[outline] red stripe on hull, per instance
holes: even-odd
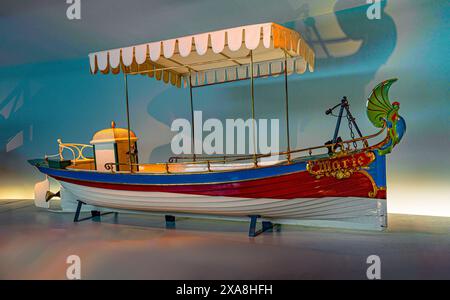
[[[262,198],[283,199],[306,198],[335,197],[369,197],[369,192],[373,192],[373,187],[370,179],[363,174],[356,172],[350,178],[338,180],[332,177],[324,177],[317,179],[306,171],[296,173],[261,179],[237,182],[212,184],[184,185],[135,185],[82,181],[57,177],[54,179],[85,186],[108,189],[120,190],[175,193],[215,196],[223,196],[247,198]],[[374,198],[386,199],[386,190],[379,190]]]

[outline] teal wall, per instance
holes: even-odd
[[[449,60],[447,55],[449,40],[449,2],[445,0],[382,1],[383,10],[381,20],[369,20],[366,16],[367,6],[365,1],[354,0],[338,1],[154,1],[151,8],[145,1],[113,2],[105,8],[104,1],[82,2],[82,20],[70,21],[65,18],[65,4],[49,2],[48,9],[38,8],[33,10],[13,5],[4,7],[6,12],[0,16],[0,199],[32,197],[33,185],[43,177],[27,164],[25,160],[57,152],[57,137],[66,142],[88,143],[95,131],[108,127],[111,120],[125,128],[123,76],[94,76],[89,73],[88,52],[223,28],[261,22],[273,21],[298,30],[317,52],[316,72],[289,76],[291,139],[292,146],[303,147],[323,144],[333,133],[335,119],[324,115],[324,111],[345,95],[350,99],[351,109],[365,134],[376,132],[365,116],[365,101],[372,87],[382,80],[394,77],[400,78],[391,89],[391,99],[401,102],[400,113],[407,121],[407,132],[402,142],[388,158],[388,186],[389,212],[450,216],[450,161],[448,157],[450,138]],[[132,129],[139,135],[140,162],[165,160],[170,156],[171,122],[176,118],[189,118],[189,95],[187,89],[175,89],[153,80],[138,76],[129,79]],[[250,112],[248,83],[243,82],[195,89],[195,109],[203,111],[204,118],[249,118]],[[284,118],[284,90],[282,78],[256,80],[256,118]],[[19,146],[7,152],[7,143]],[[286,141],[281,134],[280,147],[285,147]],[[280,131],[285,132],[284,122],[280,121]]]

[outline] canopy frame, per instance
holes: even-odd
[[[191,148],[193,152],[193,161],[196,162],[195,139],[194,105],[193,92],[193,88],[199,88],[213,85],[233,82],[245,80],[250,80],[251,104],[252,130],[253,150],[253,161],[256,168],[258,165],[258,159],[256,137],[255,101],[254,90],[254,79],[257,78],[274,76],[275,75],[254,76],[253,71],[254,70],[253,63],[253,54],[251,50],[250,55],[250,76],[245,78],[232,80],[223,82],[219,82],[197,86],[192,86],[192,76],[189,76],[190,113],[191,119]],[[284,66],[283,71],[276,74],[277,75],[284,74],[285,102],[285,115],[286,127],[287,149],[285,153],[288,164],[291,162],[291,158],[290,154],[291,150],[290,143],[290,134],[289,129],[290,125],[289,120],[289,109],[288,86],[288,80],[287,57],[289,54],[285,52]],[[130,172],[133,172],[132,166],[131,151],[130,123],[128,81],[127,76],[130,75],[144,74],[152,71],[142,71],[140,72],[136,72],[124,73],[125,83],[126,112],[128,135],[129,163]],[[161,68],[162,71],[167,68]]]
[[[201,87],[244,80],[250,80],[250,92],[252,125],[253,157],[254,165],[258,168],[258,147],[256,143],[255,97],[254,82],[255,78],[262,78],[284,74],[286,132],[287,148],[286,155],[287,163],[291,162],[291,152],[289,126],[289,109],[288,76],[292,72],[304,73],[309,65],[310,72],[314,71],[314,53],[297,32],[274,23],[264,23],[227,29],[169,40],[93,53],[89,55],[90,59],[91,73],[95,74],[99,71],[103,74],[114,73],[112,74],[124,73],[126,113],[128,135],[129,165],[131,173],[133,164],[131,148],[129,99],[128,84],[128,75],[146,75],[181,88],[182,79],[185,87],[189,85],[191,125],[191,139],[194,163],[196,160],[193,88]],[[259,61],[255,61],[255,51],[258,52]],[[190,58],[190,53],[197,53]],[[200,58],[205,55],[206,59]]]

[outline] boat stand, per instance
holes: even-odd
[[[261,217],[262,216],[256,215],[250,215],[249,237],[255,237],[262,233],[267,232],[272,232],[274,228],[277,228],[277,231],[279,231],[279,224],[273,224],[272,222],[268,221],[262,221],[262,227],[260,230],[256,230],[257,219]]]
[[[255,237],[265,232],[272,232],[275,227],[279,231],[281,226],[278,224],[274,224],[269,221],[262,221],[262,228],[256,231],[257,220],[262,217],[259,215],[250,215],[249,237]],[[92,220],[96,222],[101,222],[101,216],[110,214],[114,214],[116,219],[118,215],[118,212],[105,212],[103,213],[97,210],[91,210],[91,216],[82,218],[80,218],[81,209],[83,205],[87,205],[83,201],[77,200],[78,203],[74,218],[75,223],[87,220]],[[176,229],[176,217],[172,215],[165,215],[165,219],[166,229]]]
[[[116,219],[118,215],[118,213],[116,212],[106,212],[102,213],[99,211],[95,210],[91,210],[91,216],[89,217],[81,218],[80,220],[80,214],[83,204],[87,204],[79,200],[78,201],[77,199],[78,203],[74,218],[74,222],[80,222],[86,220],[92,219],[92,220],[97,222],[101,222],[101,216],[111,214],[115,214]]]
[[[175,216],[169,215],[165,215],[166,229],[175,229],[176,227],[176,221]]]

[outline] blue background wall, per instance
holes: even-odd
[[[43,177],[27,164],[26,159],[57,153],[57,137],[67,142],[89,142],[94,132],[109,126],[111,120],[125,127],[123,76],[94,76],[89,73],[88,53],[95,51],[248,24],[273,21],[298,30],[317,53],[316,72],[290,76],[290,94],[291,142],[293,146],[303,147],[321,144],[332,136],[335,119],[324,115],[324,110],[333,105],[344,95],[349,97],[352,110],[364,134],[376,132],[365,116],[365,99],[374,85],[387,78],[398,77],[399,81],[391,88],[391,98],[401,103],[400,113],[406,120],[408,128],[403,141],[388,158],[388,186],[389,212],[450,216],[450,161],[448,157],[450,142],[449,60],[448,56],[449,32],[449,2],[445,0],[414,0],[382,1],[383,10],[381,20],[368,20],[366,1],[357,0],[209,1],[204,0],[134,1],[81,0],[82,20],[67,20],[65,1],[37,1],[25,0],[2,3],[0,10],[0,199],[32,197],[34,183]],[[139,135],[140,161],[159,161],[171,156],[169,143],[174,133],[169,131],[172,120],[179,117],[189,118],[188,90],[171,88],[148,78],[134,77],[129,79],[132,128]],[[250,114],[248,83],[238,83],[195,90],[195,109],[203,111],[204,118],[248,118]],[[256,114],[258,118],[284,118],[282,78],[256,80]],[[286,130],[280,121],[281,133]],[[280,147],[286,143],[282,136]]]

